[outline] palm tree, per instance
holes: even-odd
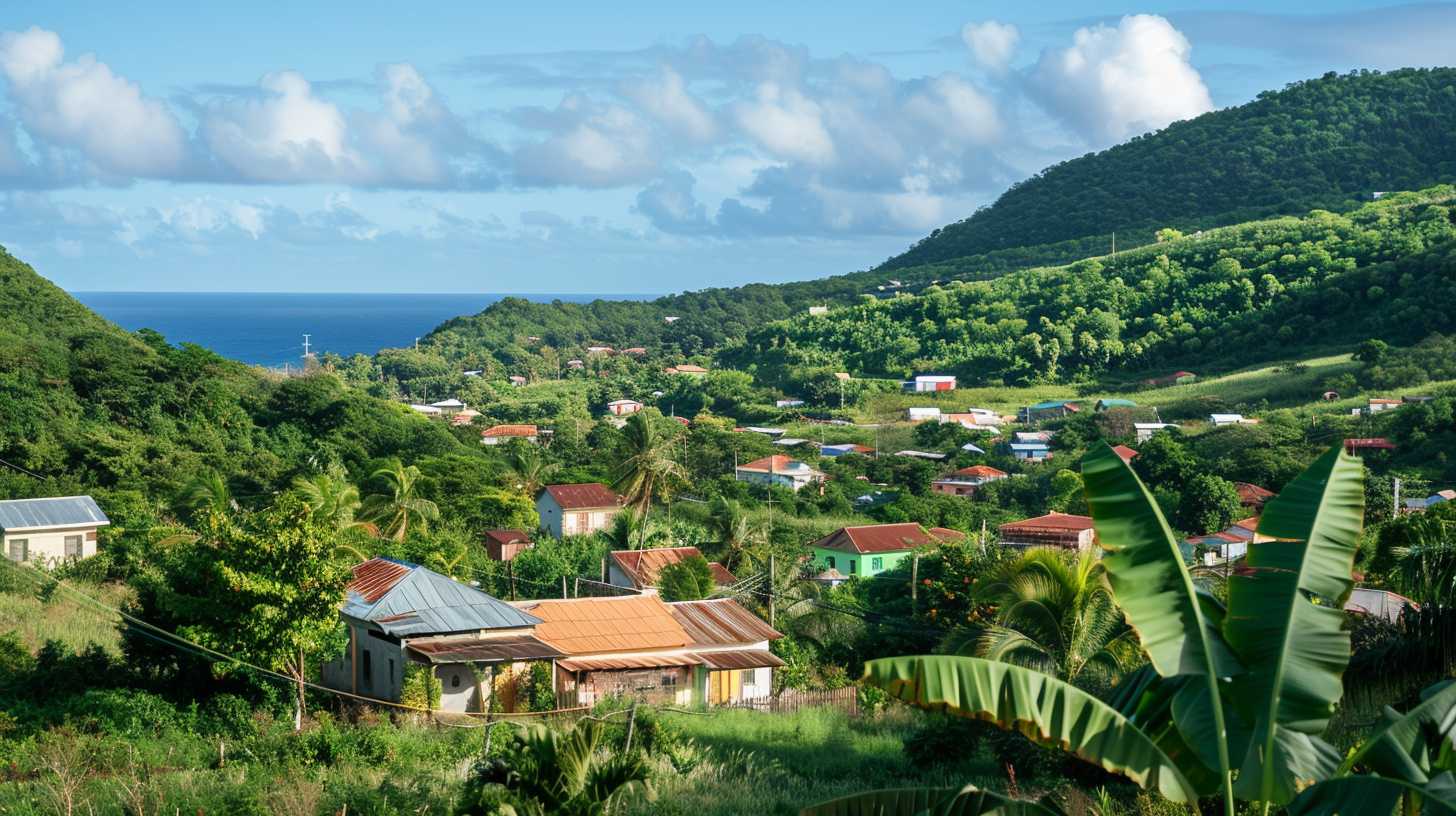
[[[530,498],[535,498],[554,473],[561,468],[559,464],[548,461],[542,450],[535,445],[517,440],[510,443],[507,448],[507,456],[511,483]]]
[[[428,532],[429,523],[439,518],[439,510],[435,503],[417,495],[420,472],[416,466],[405,466],[397,457],[387,464],[377,469],[371,474],[372,478],[382,480],[388,485],[385,492],[370,495],[363,503],[363,517],[379,524],[382,534],[396,541],[402,541],[413,526],[423,532]]]
[[[180,513],[191,516],[209,512],[224,514],[238,510],[238,505],[232,496],[226,481],[216,470],[208,470],[197,474],[188,480],[178,492],[174,500],[174,505]]]
[[[623,429],[627,453],[618,467],[618,474],[613,486],[624,497],[626,506],[639,516],[644,516],[656,498],[670,487],[673,481],[686,478],[686,470],[671,457],[672,439],[661,433],[644,414],[631,415]]]
[[[611,526],[599,532],[608,542],[610,550],[626,550],[644,548],[651,546],[670,546],[672,542],[670,529],[653,517],[641,517],[631,512],[616,514]]]
[[[313,519],[339,531],[362,528],[373,529],[372,525],[357,518],[362,505],[358,488],[349,482],[342,468],[335,466],[325,472],[306,477],[300,476],[294,479],[292,487],[309,509]]]
[[[520,725],[507,749],[506,758],[482,759],[474,768],[465,786],[461,814],[495,814],[596,816],[610,812],[614,806],[640,794],[650,794],[650,768],[638,752],[608,754],[601,751],[605,732],[600,722],[584,718],[569,730],[554,730],[543,724]]]
[[[941,647],[948,653],[968,655],[1025,666],[1074,684],[1108,688],[1140,661],[1140,650],[1116,603],[1101,560],[1090,550],[1070,557],[1055,549],[1041,548],[1031,550],[993,570],[976,595],[977,604],[995,607],[995,618],[987,624],[960,627],[947,636]]]
[[[708,520],[709,534],[725,548],[721,561],[731,572],[742,563],[750,549],[767,541],[766,529],[755,521],[737,502],[726,497],[719,497]]]

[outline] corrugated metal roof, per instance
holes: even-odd
[[[617,507],[619,503],[618,497],[607,486],[600,483],[584,483],[580,484],[550,485],[544,489],[562,509],[571,510]]]
[[[609,658],[575,658],[559,660],[556,664],[562,669],[568,671],[593,671],[653,668],[667,668],[702,665],[702,661],[697,656],[678,653],[656,654]]]
[[[912,522],[844,527],[815,542],[810,546],[864,554],[907,551],[916,547],[940,543],[938,539],[930,535],[918,524]]]
[[[689,638],[662,601],[655,595],[605,598],[587,598],[531,601],[518,604],[541,621],[534,630],[537,636],[566,654],[579,655],[639,651],[688,646]]]
[[[656,586],[662,569],[669,565],[678,563],[693,556],[703,557],[698,547],[682,547],[668,547],[626,551],[612,551],[610,555],[614,562],[638,588]],[[713,575],[715,583],[721,586],[736,583],[738,579],[718,562],[709,562],[709,568]]]
[[[1043,516],[1005,524],[1001,525],[999,529],[1005,531],[1025,532],[1047,530],[1061,531],[1065,530],[1080,531],[1090,529],[1094,526],[1091,517],[1079,515],[1053,512]]]
[[[385,558],[377,558],[355,567],[355,577],[348,587],[348,595],[341,612],[351,617],[375,623],[387,633],[399,637],[536,626],[539,619],[485,593],[420,566]]]
[[[13,531],[61,527],[102,526],[111,523],[91,496],[69,496],[31,499],[21,499],[0,501],[0,530]]]
[[[734,651],[704,652],[694,655],[713,670],[734,670],[769,667],[781,667],[786,665],[785,661],[765,650],[738,650]]]
[[[531,635],[514,636],[483,639],[410,643],[409,649],[432,663],[472,663],[479,662],[494,663],[501,662],[551,659],[561,655],[560,651]]]
[[[754,643],[781,638],[781,634],[733,599],[708,600],[668,603],[672,616],[687,634],[693,646],[697,647]]]

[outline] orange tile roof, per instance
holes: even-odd
[[[493,426],[482,431],[482,437],[532,437],[538,435],[537,425],[531,424],[502,424]]]
[[[655,594],[608,598],[584,598],[522,602],[515,605],[542,620],[533,631],[537,637],[566,654],[575,655],[645,651],[689,646],[690,639],[663,602]]]
[[[579,483],[581,484],[548,485],[545,490],[563,510],[575,510],[614,507],[619,506],[619,498],[607,486],[600,483]]]

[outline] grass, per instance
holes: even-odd
[[[64,593],[56,593],[45,599],[38,590],[25,586],[16,591],[0,591],[0,632],[15,633],[29,650],[35,651],[49,640],[59,641],[72,651],[79,651],[94,643],[113,654],[120,654],[120,638],[114,619]],[[130,598],[131,590],[122,584],[109,583],[98,585],[79,585],[78,589],[110,606],[119,607]]]

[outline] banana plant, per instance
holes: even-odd
[[[864,682],[918,707],[991,721],[1043,744],[1060,747],[1178,803],[1219,795],[1226,815],[1234,816],[1236,799],[1263,803],[1264,811],[1299,801],[1304,813],[1355,813],[1350,809],[1321,810],[1320,782],[1336,796],[1345,789],[1415,792],[1440,805],[1450,775],[1390,777],[1383,783],[1342,771],[1339,753],[1320,738],[1339,699],[1351,644],[1341,608],[1352,586],[1352,570],[1363,517],[1363,466],[1336,445],[1267,504],[1243,567],[1230,579],[1228,607],[1195,587],[1171,530],[1148,489],[1112,449],[1103,443],[1087,454],[1082,464],[1086,495],[1114,595],[1149,658],[1150,668],[1126,679],[1111,705],[1030,669],[967,657],[933,656],[882,659],[867,663]],[[1393,738],[1374,756],[1399,755],[1401,742]]]

